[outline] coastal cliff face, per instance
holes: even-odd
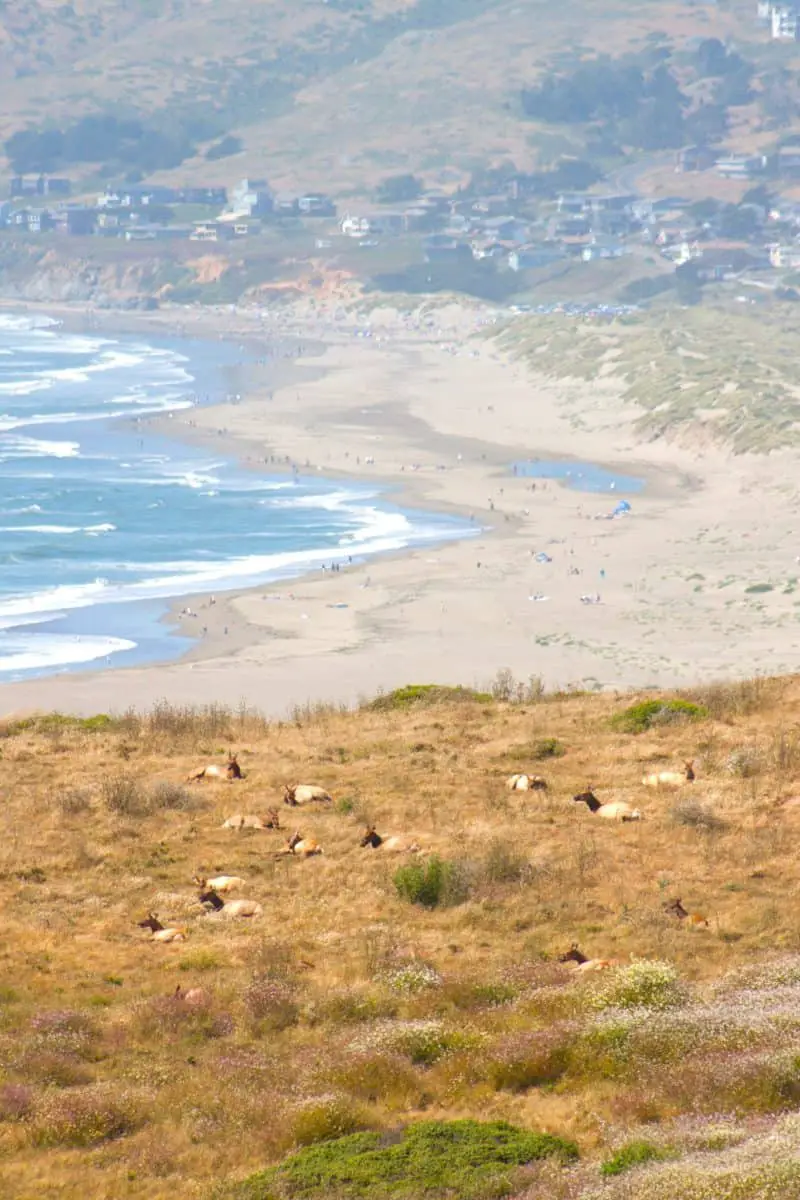
[[[316,261],[285,263],[276,256],[228,254],[215,249],[202,251],[194,244],[157,250],[153,243],[126,244],[117,239],[107,243],[97,239],[60,239],[45,246],[19,239],[0,246],[0,299],[45,303],[90,303],[100,307],[151,308],[165,301],[184,304],[229,304],[248,299],[263,304],[283,304],[302,299],[342,302],[354,298],[362,288],[348,271],[331,269]]]
[[[18,243],[4,247],[0,257],[0,297],[43,303],[90,302],[101,306],[150,307],[167,298],[202,301],[204,288],[219,290],[220,280],[234,271],[224,290],[226,299],[235,300],[240,293],[235,276],[236,265],[222,256],[205,255],[180,261],[173,255],[154,253],[152,248],[128,247],[115,243],[112,254],[106,246],[63,244],[46,248]]]

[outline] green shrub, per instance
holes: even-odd
[[[433,707],[442,703],[457,702],[483,704],[492,703],[492,694],[479,692],[465,687],[429,684],[427,685],[408,685],[377,697],[366,706],[369,710],[381,712],[399,710],[404,711],[414,707]]]
[[[637,703],[614,715],[610,720],[611,727],[620,732],[636,734],[650,729],[653,725],[664,724],[680,721],[696,721],[708,717],[708,711],[704,706],[680,699],[671,700],[650,700]]]
[[[543,760],[549,758],[564,757],[566,750],[562,743],[555,738],[541,739],[534,743],[532,751],[532,757],[537,760]]]
[[[634,1140],[625,1144],[614,1154],[603,1162],[600,1168],[600,1173],[604,1176],[611,1176],[618,1175],[634,1167],[653,1161],[660,1161],[671,1156],[668,1151],[645,1140]]]
[[[277,1167],[251,1177],[234,1191],[239,1200],[275,1200],[279,1197],[315,1199],[337,1196],[337,1200],[385,1200],[424,1197],[428,1200],[479,1198],[489,1200],[509,1194],[515,1168],[546,1158],[565,1164],[578,1158],[575,1144],[554,1136],[521,1130],[504,1122],[482,1123],[470,1120],[446,1122],[430,1121],[408,1126],[401,1134],[383,1138],[378,1133],[361,1133],[316,1145],[297,1153]]]
[[[415,862],[398,868],[392,878],[398,895],[409,902],[427,908],[445,907],[462,903],[469,895],[469,881],[463,864],[440,859],[437,855],[423,862]]]

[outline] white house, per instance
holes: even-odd
[[[770,13],[771,25],[771,36],[773,40],[786,41],[798,41],[798,12],[796,8],[789,6],[773,5]]]
[[[343,235],[351,237],[361,237],[370,233],[372,226],[369,218],[353,216],[346,214],[339,223],[340,230]]]

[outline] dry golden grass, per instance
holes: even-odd
[[[780,951],[800,951],[800,865],[793,851],[800,821],[799,679],[717,687],[695,696],[712,714],[701,722],[658,725],[637,736],[613,732],[608,719],[637,697],[561,696],[525,703],[451,701],[407,710],[301,713],[295,722],[270,725],[246,713],[179,714],[168,710],[91,729],[52,719],[3,730],[0,836],[0,1178],[4,1200],[39,1198],[205,1196],[213,1183],[263,1167],[301,1141],[353,1123],[381,1128],[425,1116],[468,1115],[503,1118],[575,1138],[589,1157],[601,1151],[609,1132],[600,1114],[614,1086],[595,1075],[514,1091],[474,1064],[471,1045],[564,1018],[581,986],[552,962],[575,941],[592,957],[667,959],[686,982],[704,986],[725,972]],[[400,900],[391,879],[400,862],[357,845],[367,820],[385,834],[408,834],[457,865],[469,893],[463,902],[429,911]],[[466,1039],[432,1062],[374,1054],[368,1072],[351,1044],[398,1020],[437,1020]],[[243,875],[245,896],[262,902],[265,915],[253,923],[223,921],[200,912],[191,878],[197,871]],[[275,859],[286,833],[223,831],[221,821],[235,812],[260,814],[279,805],[285,827],[319,839],[326,853],[309,861]],[[602,799],[628,800],[645,811],[641,824],[601,823],[571,797],[591,781]],[[247,778],[167,789],[206,761],[221,761],[235,748]],[[679,793],[642,788],[641,774],[695,758],[698,779]],[[330,809],[290,810],[281,803],[284,782],[323,783],[336,799]],[[150,910],[190,930],[185,944],[156,945],[136,925]],[[503,786],[508,773],[529,768],[547,776],[549,793],[511,794]],[[665,916],[661,902],[674,896],[709,918],[709,929],[690,929]],[[439,975],[437,988],[405,989],[392,972],[421,960]],[[177,985],[205,988],[209,1002],[192,1014],[169,1000]],[[544,971],[551,982],[524,1008],[501,1007]],[[564,745],[563,757],[535,761],[530,748],[550,737]],[[312,1106],[333,1094],[344,1104],[344,1117]],[[617,1119],[634,1125],[642,1115],[631,1098]],[[718,820],[696,821],[697,806]],[[176,807],[153,808],[153,795]]]

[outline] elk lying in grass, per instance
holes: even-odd
[[[666,913],[673,915],[680,921],[688,921],[689,925],[697,927],[709,928],[709,922],[707,918],[700,913],[690,912],[683,906],[680,898],[676,898],[663,904],[662,907]]]
[[[215,912],[220,913],[227,918],[249,918],[261,916],[263,912],[262,906],[257,902],[250,900],[242,899],[225,902],[213,888],[200,894],[199,898],[201,903],[208,906]]]
[[[188,935],[188,930],[185,926],[165,928],[156,915],[151,912],[145,920],[137,924],[139,928],[149,929],[151,933],[151,940],[163,943],[181,942],[185,941]]]
[[[292,807],[301,806],[318,801],[328,803],[332,802],[332,797],[323,787],[315,785],[297,784],[292,786],[286,785],[284,791],[284,803]]]
[[[316,840],[309,838],[304,838],[298,830],[292,836],[281,850],[277,852],[276,857],[288,855],[292,855],[306,858],[312,856],[323,854],[322,848]]]
[[[172,997],[175,1002],[183,1005],[189,1008],[200,1008],[204,1007],[208,1004],[210,999],[209,995],[203,987],[195,987],[184,990],[180,984],[178,984]]]
[[[577,944],[573,944],[567,953],[559,957],[559,963],[575,963],[575,971],[583,974],[613,968],[619,965],[617,959],[590,959],[580,951]]]
[[[380,849],[384,854],[399,853],[421,853],[421,847],[416,843],[405,837],[397,836],[383,837],[377,833],[376,829],[374,825],[366,827],[360,843],[361,848],[371,847],[376,850]]]
[[[643,819],[640,810],[634,809],[626,802],[614,802],[603,804],[596,797],[590,784],[585,791],[574,796],[573,801],[577,803],[585,803],[593,814],[609,820],[636,821]]]
[[[509,791],[545,791],[549,789],[546,781],[541,775],[514,774],[507,779],[505,785]]]
[[[203,876],[194,876],[193,881],[201,890],[211,890],[220,894],[226,894],[238,890],[244,886],[244,881],[241,877],[222,875],[209,879]]]
[[[223,823],[221,827],[241,830],[246,829],[262,830],[267,829],[280,829],[280,819],[277,809],[271,808],[263,818],[256,815],[240,814],[235,814],[227,818]]]
[[[683,772],[665,771],[645,774],[642,779],[642,785],[650,787],[679,787],[695,781],[694,765],[693,760],[685,763]]]
[[[209,764],[188,776],[186,782],[194,782],[206,779],[225,779],[230,781],[243,779],[244,776],[238,763],[236,755],[229,753],[226,765],[214,764]]]

